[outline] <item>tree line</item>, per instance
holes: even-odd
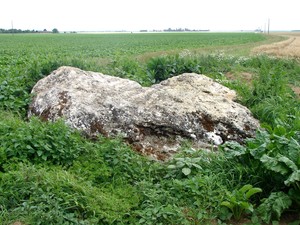
[[[52,29],[52,31],[47,31],[46,29],[42,30],[33,30],[35,29],[31,30],[27,29],[28,30],[14,29],[4,29],[0,28],[0,33],[59,33],[59,32],[57,28]]]

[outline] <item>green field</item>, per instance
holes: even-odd
[[[97,71],[102,71],[107,69],[107,64],[130,58],[133,59],[139,58],[142,60],[150,54],[159,55],[187,50],[194,51],[206,49],[214,49],[220,47],[241,45],[263,41],[267,38],[259,34],[243,33],[176,33],[130,34],[124,34],[55,34],[30,34],[0,35],[0,68],[6,68],[2,66],[13,66],[17,64],[21,67],[51,62],[61,65],[72,65]]]
[[[289,223],[299,224],[300,194],[300,107],[299,96],[292,90],[300,87],[300,61],[293,58],[279,58],[263,55],[250,55],[251,48],[257,45],[284,38],[250,33],[122,33],[117,34],[0,34],[0,224],[58,224],[62,225],[77,224],[267,224]],[[143,85],[148,86],[173,76],[186,72],[202,73],[237,91],[239,102],[249,108],[262,125],[255,138],[247,140],[245,146],[232,142],[221,146],[218,151],[209,153],[191,148],[188,141],[182,144],[182,151],[167,162],[153,161],[135,152],[121,140],[101,137],[95,141],[88,140],[75,131],[71,130],[62,121],[54,122],[42,122],[37,118],[27,119],[26,112],[31,100],[30,91],[37,81],[63,65],[75,66],[85,70],[96,71],[137,81]]]
[[[150,52],[164,51],[186,49],[197,49],[212,46],[216,47],[219,46],[244,44],[252,42],[256,42],[266,40],[263,35],[251,33],[151,33],[147,34],[143,33],[120,33],[118,34],[33,34],[0,35],[1,42],[0,43],[1,51],[5,51],[5,53],[14,52],[18,52],[35,53],[82,56],[89,57],[114,57],[117,55],[135,56],[143,53]]]

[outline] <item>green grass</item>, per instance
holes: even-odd
[[[288,85],[299,85],[300,64],[296,59],[281,59],[265,56],[249,56],[249,46],[271,40],[261,34],[241,33],[151,33],[145,34],[50,34],[0,35],[0,224],[11,224],[18,221],[28,224],[210,224],[228,224],[232,214],[221,202],[228,201],[229,193],[237,193],[245,185],[261,188],[262,192],[249,199],[239,195],[239,199],[229,199],[244,209],[239,217],[252,219],[254,224],[279,220],[281,215],[287,211],[295,212],[299,211],[299,179],[298,175],[300,148],[299,117],[300,103]],[[97,71],[134,80],[144,85],[150,85],[184,72],[202,73],[239,92],[238,101],[250,108],[266,129],[257,133],[256,137],[247,141],[245,146],[230,142],[215,153],[192,149],[187,142],[182,147],[181,151],[168,162],[156,162],[138,154],[119,139],[109,139],[101,137],[95,141],[87,140],[77,132],[71,130],[61,121],[54,123],[42,122],[36,118],[27,119],[26,112],[31,99],[30,92],[34,84],[55,69],[63,65],[75,66],[87,70]],[[244,73],[252,74],[252,81],[245,82]],[[268,163],[265,159],[270,159],[273,164]],[[228,74],[235,77],[230,80]],[[284,175],[292,176],[287,179]]]

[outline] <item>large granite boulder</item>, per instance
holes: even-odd
[[[63,118],[70,127],[80,130],[89,137],[94,137],[100,134],[110,137],[119,136],[123,138],[137,150],[147,155],[151,155],[155,158],[162,159],[177,151],[182,141],[188,138],[195,147],[203,147],[219,145],[229,140],[234,140],[241,143],[245,138],[253,136],[259,125],[258,121],[252,117],[248,109],[234,101],[237,93],[203,75],[188,73],[173,77],[150,87],[143,87],[134,81],[106,75],[100,73],[84,71],[73,67],[61,67],[48,76],[40,80],[34,87],[32,91],[34,96],[29,111],[29,116],[36,115],[45,120],[54,121],[59,118]]]

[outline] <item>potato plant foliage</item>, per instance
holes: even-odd
[[[288,212],[299,219],[300,199],[300,100],[290,87],[300,87],[300,65],[298,59],[276,58],[264,55],[248,56],[237,51],[249,44],[258,43],[266,40],[265,35],[250,33],[158,33],[156,34],[42,34],[0,35],[0,224],[60,224],[64,225],[79,224],[224,224],[245,219],[254,224],[277,222]],[[135,152],[118,138],[110,139],[99,136],[98,140],[88,140],[78,132],[67,127],[62,120],[53,123],[41,121],[37,118],[28,119],[26,114],[31,98],[30,91],[36,82],[62,65],[76,66],[82,69],[101,72],[134,80],[146,86],[185,72],[202,73],[237,91],[239,102],[250,108],[255,116],[261,121],[262,127],[254,138],[247,140],[245,145],[231,142],[222,146],[214,153],[191,148],[188,141],[182,143],[181,151],[172,160],[165,162],[153,161]],[[219,49],[237,48],[236,54],[229,54]],[[246,80],[243,74],[251,74],[251,79]]]

